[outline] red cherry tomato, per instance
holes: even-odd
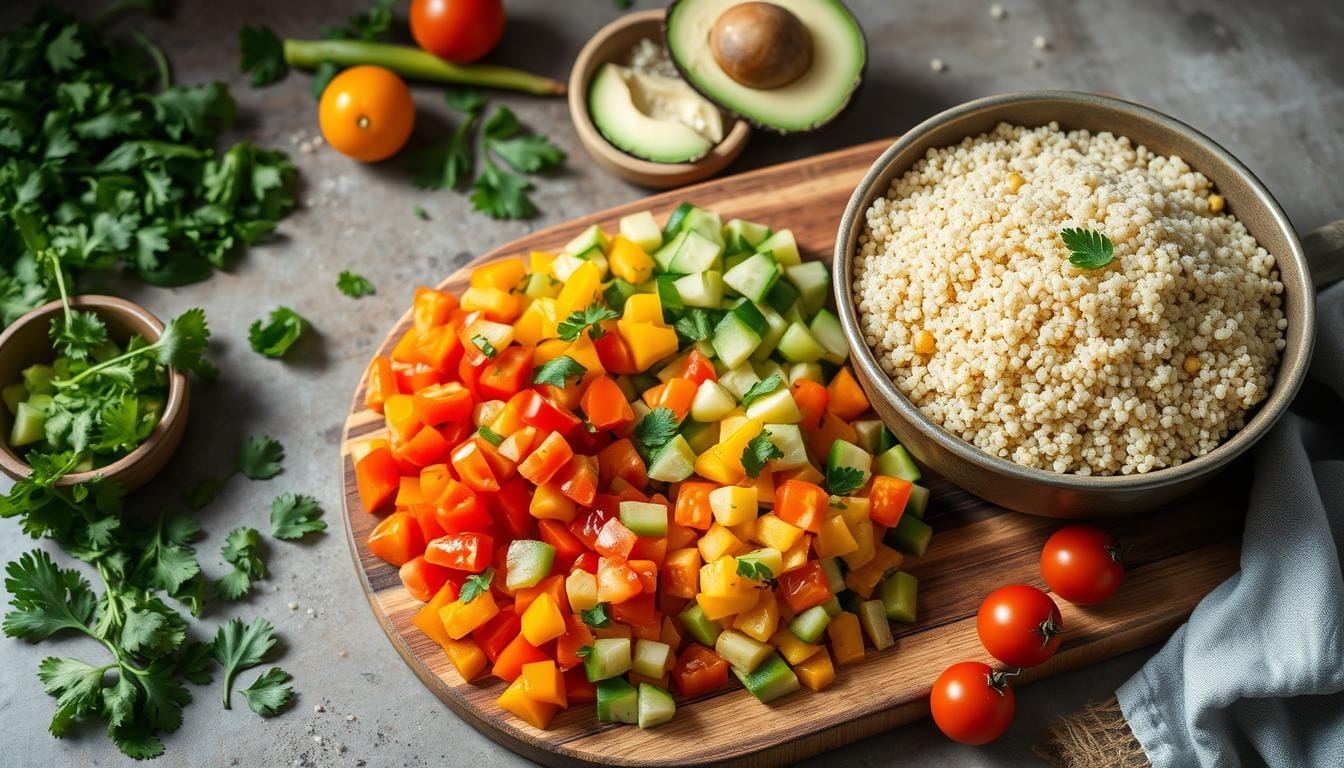
[[[502,0],[413,0],[410,7],[409,20],[412,35],[421,48],[439,57],[458,64],[473,62],[483,57],[495,47],[502,36],[506,21]]]
[[[954,741],[970,745],[981,745],[999,738],[1011,723],[1015,710],[1015,696],[1006,679],[1007,675],[979,662],[960,662],[949,667],[938,677],[931,690],[930,703],[932,717],[942,732]]]
[[[1095,605],[1108,599],[1119,589],[1124,573],[1122,553],[1111,535],[1100,529],[1086,525],[1070,525],[1055,532],[1046,542],[1041,555],[1041,567],[1043,576],[1050,589],[1062,598],[1077,605]]]
[[[1060,642],[1059,634],[1063,631],[1062,617],[1056,604],[1045,592],[1027,585],[1009,585],[991,592],[980,606],[977,617],[977,631],[982,644],[992,656],[1005,664],[1015,667],[1028,667],[1037,665],[1049,659],[1056,651]]]

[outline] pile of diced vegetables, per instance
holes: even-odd
[[[615,237],[593,226],[556,254],[537,252],[480,266],[461,297],[421,287],[414,299],[414,323],[386,358],[375,358],[368,371],[366,404],[386,417],[387,436],[358,444],[353,454],[362,506],[384,517],[366,542],[371,553],[398,567],[407,592],[425,603],[414,623],[439,644],[465,681],[489,674],[510,682],[497,703],[533,726],[544,729],[560,708],[595,701],[598,720],[652,726],[672,718],[677,701],[703,696],[735,678],[762,702],[832,683],[836,669],[893,643],[890,621],[913,622],[917,579],[900,569],[905,556],[923,554],[932,530],[922,521],[928,494],[909,455],[876,418],[848,366],[848,347],[828,301],[831,277],[823,263],[801,260],[793,234],[682,204],[661,230],[649,211],[622,218]]]

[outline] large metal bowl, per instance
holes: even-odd
[[[916,459],[966,490],[1012,510],[1053,517],[1088,517],[1135,513],[1154,508],[1205,483],[1259,440],[1280,418],[1303,382],[1313,347],[1315,322],[1313,279],[1306,252],[1283,211],[1268,190],[1245,166],[1207,136],[1168,116],[1137,104],[1093,94],[1053,91],[1000,95],[976,100],[937,114],[910,130],[875,162],[852,195],[836,237],[834,263],[836,297],[842,324],[853,351],[853,362],[874,407]],[[983,451],[937,425],[901,394],[882,369],[864,340],[853,295],[853,257],[868,207],[931,148],[945,147],[993,129],[1000,122],[1037,127],[1054,121],[1063,128],[1113,132],[1163,155],[1177,155],[1208,177],[1258,242],[1278,259],[1287,322],[1286,341],[1270,393],[1242,428],[1213,451],[1175,467],[1134,475],[1085,476],[1025,467]],[[1344,221],[1303,239],[1339,257]],[[1318,269],[1318,282],[1326,271],[1338,271],[1339,258]]]

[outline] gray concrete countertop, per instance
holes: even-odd
[[[537,219],[496,223],[472,212],[462,194],[416,190],[402,161],[363,167],[322,146],[304,153],[299,147],[317,133],[316,108],[303,73],[265,90],[250,90],[238,73],[237,31],[242,22],[265,22],[283,35],[304,36],[365,6],[364,0],[185,1],[172,22],[132,21],[166,48],[179,82],[226,80],[239,104],[239,135],[289,151],[302,172],[302,204],[271,243],[253,250],[233,270],[191,287],[163,290],[121,283],[105,286],[131,296],[165,317],[199,304],[208,312],[216,337],[211,349],[224,374],[215,385],[197,388],[185,446],[158,482],[132,500],[131,507],[153,511],[201,477],[227,471],[242,436],[266,433],[282,439],[288,454],[284,475],[263,484],[236,478],[199,517],[208,535],[197,547],[208,575],[225,572],[218,551],[227,531],[242,524],[264,528],[270,498],[284,491],[314,494],[324,503],[333,531],[301,544],[267,541],[270,576],[247,602],[209,607],[210,626],[229,617],[269,616],[283,638],[277,662],[293,673],[299,702],[284,716],[264,721],[244,708],[219,709],[220,682],[199,690],[158,766],[503,766],[528,764],[466,726],[421,685],[388,644],[365,602],[340,531],[337,456],[341,422],[354,387],[375,345],[407,305],[414,283],[434,283],[473,256],[532,230],[645,195],[589,163],[570,126],[564,100],[491,94],[570,152],[566,170],[536,185]],[[1148,103],[1209,133],[1259,174],[1303,231],[1344,215],[1344,46],[1344,5],[1336,2],[1003,0],[1006,18],[991,18],[988,0],[850,0],[872,47],[867,83],[855,108],[826,133],[788,140],[757,134],[732,172],[897,134],[924,117],[972,97],[1034,87],[1105,91]],[[1049,719],[1111,694],[1155,649],[1147,649],[1019,690],[1018,717],[1008,737],[985,749],[959,748],[924,721],[815,759],[808,764],[891,765],[895,755],[919,766],[1015,765],[1030,761],[1030,744]],[[54,705],[34,676],[39,659],[50,654],[95,657],[98,650],[69,639],[36,644],[0,642],[0,712],[4,719],[0,764],[129,765],[95,726],[55,741],[45,730]],[[509,0],[509,30],[494,59],[563,78],[587,35],[620,13],[609,0]],[[252,353],[245,342],[247,324],[281,303],[312,319],[315,328],[282,363]],[[445,136],[455,122],[434,87],[417,86],[417,144]],[[380,291],[356,303],[335,291],[336,274],[347,267],[371,277]],[[6,562],[34,545],[5,521],[0,556]],[[0,10],[0,26],[28,16],[31,2],[6,2]],[[416,205],[428,211],[429,222],[412,215]],[[940,74],[929,67],[935,57],[947,65]]]

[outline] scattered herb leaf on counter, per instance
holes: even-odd
[[[785,457],[783,451],[771,441],[771,433],[767,430],[763,430],[748,442],[741,456],[741,462],[748,477],[753,479],[758,478],[770,459]]]
[[[429,221],[430,217],[426,210],[421,206],[418,205],[413,207],[413,214],[418,218],[424,221]]]
[[[1091,230],[1072,228],[1061,229],[1060,235],[1065,245],[1070,251],[1070,262],[1075,268],[1092,270],[1104,267],[1114,260],[1114,246],[1109,237],[1102,233]]]
[[[293,698],[293,689],[285,684],[292,679],[291,675],[278,667],[273,667],[261,675],[252,683],[241,691],[250,709],[262,717],[270,717],[276,714],[289,704]]]
[[[587,328],[590,339],[597,340],[605,336],[605,331],[600,325],[601,321],[618,318],[619,314],[607,307],[595,303],[582,310],[576,310],[558,324],[558,333],[561,340],[573,342],[578,339],[582,332]]]
[[[249,75],[249,85],[254,88],[269,86],[285,78],[291,69],[286,58],[284,41],[271,29],[262,25],[243,25],[239,30],[240,71]],[[374,0],[372,6],[365,12],[349,17],[345,25],[323,25],[318,32],[324,40],[356,40],[371,42],[384,38],[390,29],[393,20],[392,9],[397,0]],[[311,89],[314,98],[319,100],[328,83],[346,66],[324,58],[316,63]]]
[[[527,193],[533,186],[524,177],[501,170],[487,157],[485,161],[485,168],[473,183],[473,190],[469,198],[474,209],[496,219],[526,219],[537,213]]]
[[[587,368],[568,355],[562,355],[542,364],[533,374],[533,384],[551,384],[561,388],[565,387],[568,379],[573,378],[577,380],[587,373]]]
[[[852,494],[864,486],[865,482],[862,471],[858,468],[845,466],[833,466],[827,468],[826,475],[827,490],[834,496],[844,496]]]
[[[467,114],[478,114],[483,108],[486,102],[486,96],[478,90],[465,88],[455,88],[447,90],[444,94],[445,101],[451,109]]]
[[[265,618],[254,619],[250,624],[244,625],[241,620],[235,618],[220,627],[213,644],[213,656],[225,668],[223,705],[226,710],[231,708],[231,692],[233,679],[238,672],[258,665],[275,644],[274,626]]]
[[[256,320],[249,328],[248,340],[253,350],[267,357],[281,358],[299,338],[307,326],[307,321],[295,311],[282,305],[271,312],[265,325],[262,320]]]
[[[261,542],[261,534],[252,527],[238,527],[229,533],[221,550],[221,555],[225,561],[234,566],[234,570],[219,580],[216,585],[218,594],[226,600],[238,600],[250,591],[253,581],[264,578],[266,574],[266,567],[258,552]]]
[[[341,272],[338,277],[338,288],[345,295],[352,298],[358,298],[374,294],[376,290],[374,285],[368,278],[347,270]]]
[[[271,506],[271,535],[276,538],[286,540],[297,540],[309,533],[326,531],[327,523],[321,519],[322,511],[316,499],[308,495],[286,493],[274,499]]]
[[[237,463],[237,469],[248,478],[254,480],[268,480],[281,472],[283,460],[285,456],[284,448],[280,442],[268,436],[248,436],[240,448]]]
[[[254,88],[264,87],[279,81],[288,74],[289,68],[284,58],[282,40],[268,27],[257,25],[243,25],[239,33],[240,57],[240,72],[249,74],[249,85]]]

